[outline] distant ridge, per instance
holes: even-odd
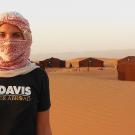
[[[33,60],[39,61],[37,60],[43,60],[47,58],[54,57],[62,59],[69,59],[83,57],[89,57],[104,58],[115,58],[119,59],[127,56],[135,56],[135,49],[131,49],[123,50],[125,49],[121,50],[123,49],[119,50],[113,50],[97,51],[90,51],[74,52],[70,52],[54,53],[44,53],[36,54],[32,54],[30,58]]]

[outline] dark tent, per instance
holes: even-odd
[[[127,57],[126,57],[122,59],[118,60],[117,68],[118,74],[118,80],[124,80],[131,81],[135,81],[135,56],[129,56]]]
[[[103,67],[104,66],[104,62],[101,60],[100,60],[93,58],[85,58],[87,59],[80,60],[79,63],[79,67]]]
[[[59,60],[61,59],[51,57],[51,58],[43,60],[44,61],[39,61],[39,65],[42,66],[40,67],[44,69],[45,67],[50,68],[55,67],[59,67],[60,68],[65,67],[65,61],[63,60]]]

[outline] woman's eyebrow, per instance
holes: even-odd
[[[23,34],[20,32],[14,32],[11,34]]]
[[[23,34],[20,32],[10,32],[13,34]],[[7,33],[5,32],[0,30],[0,33]]]

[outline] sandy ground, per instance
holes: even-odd
[[[117,74],[116,69],[112,68],[107,68],[103,70],[99,70],[91,68],[89,72],[84,71],[76,72],[61,71],[57,72],[51,72],[47,71],[49,76],[50,82],[51,99],[52,105],[50,110],[51,124],[53,135],[135,135],[135,82],[125,81],[117,81]]]

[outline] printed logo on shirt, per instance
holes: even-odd
[[[1,85],[0,86],[0,100],[10,100],[14,101],[12,100],[23,101],[30,101],[31,100],[31,96],[30,98],[31,94],[31,88],[28,86],[6,86],[8,87]]]

